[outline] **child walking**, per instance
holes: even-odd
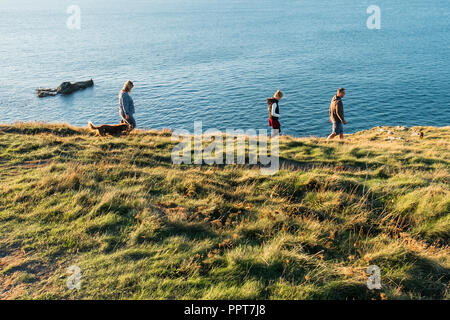
[[[275,136],[281,133],[281,128],[279,120],[280,117],[279,102],[283,97],[285,95],[279,90],[277,90],[273,97],[267,99],[268,108],[269,114],[269,125],[272,129],[272,136]]]

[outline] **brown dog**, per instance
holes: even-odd
[[[118,136],[129,133],[131,130],[130,125],[126,123],[119,124],[115,125],[102,125],[97,127],[92,124],[92,122],[88,122],[89,126],[92,130],[97,130],[97,131],[96,135],[101,136],[111,135]]]

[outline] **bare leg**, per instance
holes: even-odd
[[[339,136],[342,141],[344,138],[344,134],[342,133],[341,132]]]
[[[328,140],[329,140],[333,139],[336,135],[337,134],[333,133],[329,135],[327,139]]]

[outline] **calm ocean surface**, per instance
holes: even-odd
[[[204,129],[267,129],[267,107],[264,100],[278,89],[284,90],[286,97],[280,104],[282,131],[296,136],[325,135],[331,131],[328,116],[329,103],[338,86],[348,89],[344,102],[348,124],[345,131],[353,132],[379,125],[450,125],[450,0],[352,0],[283,0],[154,0],[150,1],[26,0],[0,0],[0,123],[28,121],[66,122],[84,127],[90,119],[96,124],[119,123],[117,95],[126,79],[136,82],[132,94],[136,107],[136,119],[139,128],[168,128],[193,130],[194,120],[202,120]],[[39,87],[57,87],[62,81],[81,81],[94,78],[95,87],[67,96],[37,98],[34,91]],[[74,4],[81,8],[81,30],[69,30],[66,26],[67,8]],[[366,26],[368,5],[381,6],[381,30],[369,30]]]

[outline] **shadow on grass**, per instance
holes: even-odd
[[[44,134],[42,133],[49,134],[53,134],[59,136],[69,136],[82,135],[86,135],[86,132],[82,130],[76,130],[69,127],[64,126],[58,127],[46,127],[38,125],[34,126],[32,125],[24,127],[16,126],[5,126],[7,127],[0,126],[0,131],[4,133],[26,134],[29,135]]]
[[[325,284],[316,291],[311,294],[310,298],[314,300],[367,300],[379,298],[379,291],[375,290],[372,291],[368,289],[367,285],[365,283],[349,282],[337,280]]]
[[[197,223],[193,222],[187,223],[183,221],[177,222],[165,221],[164,226],[157,234],[152,240],[158,242],[170,237],[177,236],[183,236],[189,240],[217,239],[219,236],[215,233],[207,229],[204,223]]]
[[[385,274],[395,283],[402,287],[404,293],[412,294],[417,297],[426,297],[434,299],[444,299],[446,293],[447,287],[450,282],[450,269],[441,266],[435,262],[411,252],[406,253],[380,257],[370,263],[380,266],[382,275]],[[390,278],[389,274],[396,274]]]

